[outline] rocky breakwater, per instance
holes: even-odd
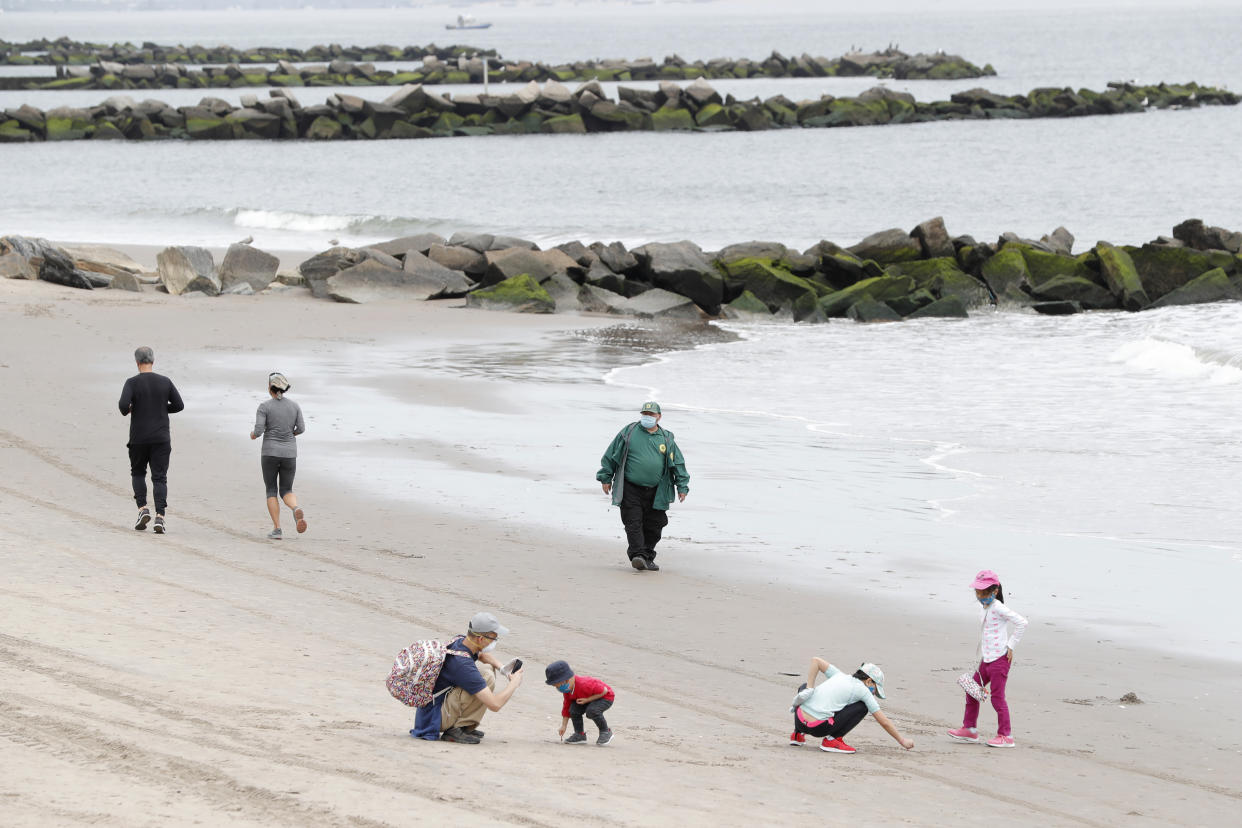
[[[432,85],[482,83],[486,77],[495,82],[690,80],[696,79],[867,76],[913,80],[977,78],[996,74],[990,65],[981,68],[959,56],[942,53],[909,55],[898,51],[853,53],[834,59],[806,55],[788,58],[775,51],[765,60],[721,59],[691,62],[674,55],[658,63],[648,58],[633,60],[618,59],[555,64],[501,58],[458,51],[463,47],[453,47],[453,54],[426,53],[420,67],[401,71],[378,69],[373,61],[356,63],[339,56],[322,63],[296,65],[294,60],[279,57],[274,68],[252,67],[234,60],[193,68],[174,61],[128,61],[102,58],[90,65],[58,65],[55,80],[31,77],[0,78],[3,89],[123,89],[402,85],[409,83]]]
[[[1103,310],[1136,312],[1152,308],[1242,299],[1242,234],[1192,219],[1176,225],[1170,235],[1136,247],[1101,242],[1076,254],[1073,235],[1062,227],[1036,240],[1006,233],[994,242],[980,242],[967,235],[951,237],[939,217],[912,228],[880,231],[847,248],[826,240],[799,252],[775,241],[751,241],[708,252],[691,242],[651,243],[630,250],[618,242],[569,242],[545,251],[526,239],[462,232],[447,239],[431,232],[361,248],[333,247],[302,262],[297,273],[277,273],[277,259],[244,243],[232,245],[218,267],[207,249],[184,246],[162,250],[154,274],[136,273],[108,251],[62,249],[36,238],[0,237],[0,274],[14,278],[39,278],[78,288],[109,287],[203,297],[305,287],[315,297],[351,303],[464,298],[468,307],[540,313],[588,312],[647,318],[706,319],[783,319],[818,323],[837,318],[876,322],[935,317],[966,317],[974,309],[1001,307],[1057,315]],[[110,273],[100,263],[111,257]]]
[[[364,139],[389,139],[545,133],[578,134],[613,131],[716,131],[867,126],[947,120],[1051,118],[1140,112],[1150,108],[1191,108],[1206,105],[1236,105],[1241,99],[1232,92],[1191,83],[1144,86],[1110,82],[1106,91],[1039,88],[1025,95],[1001,96],[979,89],[952,94],[950,101],[919,102],[909,95],[878,87],[853,97],[793,101],[783,96],[741,101],[731,95],[723,97],[701,78],[685,87],[664,80],[656,90],[620,87],[618,100],[610,100],[596,81],[580,85],[574,92],[560,82],[532,83],[502,95],[462,94],[452,97],[420,85],[405,85],[380,103],[345,94],[333,94],[321,105],[303,107],[290,89],[273,89],[266,100],[252,94],[242,94],[239,107],[216,97],[205,97],[195,106],[172,107],[160,101],[114,95],[99,106],[84,108],[59,107],[46,112],[27,105],[0,113],[0,142],[94,139]]]
[[[158,254],[156,271],[148,272],[123,252],[96,245],[60,246],[43,239],[18,236],[0,236],[0,276],[19,279],[37,279],[80,289],[108,288],[131,291],[158,290],[174,295],[217,296],[223,294],[249,295],[269,288],[277,279],[278,258],[244,242],[231,245],[218,267],[210,250],[192,246],[169,247]],[[302,284],[301,277],[285,275],[285,279],[296,284]]]
[[[466,45],[438,46],[401,46],[383,45],[367,46],[317,45],[304,49],[289,47],[262,47],[240,49],[228,46],[174,45],[118,43],[108,44],[77,41],[63,37],[55,39],[39,39],[23,42],[0,41],[0,65],[84,66],[103,61],[131,65],[175,63],[186,64],[253,64],[295,61],[324,62],[343,59],[364,62],[387,61],[416,61],[431,56],[444,60],[461,55],[495,56],[495,51]]]

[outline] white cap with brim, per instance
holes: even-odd
[[[884,691],[884,673],[876,664],[868,662],[861,665],[860,670],[868,676],[876,684],[876,694],[880,699],[885,699],[886,695]]]
[[[472,633],[494,633],[501,636],[509,634],[509,630],[500,624],[493,614],[486,612],[478,612],[471,620],[469,624],[468,631]]]

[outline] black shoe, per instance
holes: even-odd
[[[470,728],[464,731],[469,735],[474,736],[481,740],[485,737],[485,732],[477,728]]]
[[[133,529],[140,531],[145,530],[148,524],[151,520],[150,510],[144,507],[139,511],[139,515]]]
[[[440,737],[442,741],[454,742],[464,744],[477,744],[481,742],[481,737],[468,733],[461,728],[455,726],[443,732]]]
[[[587,741],[586,733],[576,732],[564,740],[566,744],[581,744]]]
[[[633,568],[638,571],[643,571],[649,568],[648,562],[640,556],[635,556],[630,559],[630,562]]]
[[[649,571],[660,571],[660,567],[652,560],[645,560],[645,568]]]
[[[157,515],[154,522],[153,531],[157,534],[164,534],[166,529],[164,517],[161,515]]]

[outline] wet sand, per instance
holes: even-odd
[[[5,563],[0,646],[0,808],[6,824],[399,825],[416,816],[457,824],[773,824],[803,818],[892,824],[1227,825],[1242,798],[1242,717],[1235,708],[1242,672],[1236,661],[1210,661],[1109,643],[1033,618],[1009,683],[1017,751],[950,743],[942,732],[960,721],[961,698],[954,682],[973,646],[970,608],[948,619],[845,576],[808,579],[733,567],[689,533],[697,509],[726,510],[745,523],[745,505],[694,502],[672,517],[658,574],[635,574],[622,562],[616,513],[603,512],[597,535],[559,528],[554,500],[543,514],[520,516],[484,509],[511,485],[515,469],[500,463],[488,473],[489,445],[531,438],[531,413],[551,408],[557,417],[601,415],[558,408],[545,383],[532,392],[521,379],[530,364],[464,377],[403,379],[394,351],[430,354],[613,324],[609,319],[490,314],[429,302],[361,308],[311,300],[301,293],[185,301],[157,293],[85,292],[4,279],[0,283],[0,553]],[[366,450],[429,455],[442,467],[385,498],[348,476],[350,415],[332,410],[331,395],[316,394],[296,486],[308,507],[309,533],[267,542],[256,446],[244,437],[263,389],[246,385],[275,352],[299,351],[348,375],[350,360],[393,359],[379,393],[434,402],[445,417],[477,417],[493,426],[468,445],[436,445],[436,419],[402,425],[427,439],[387,438]],[[506,709],[485,717],[480,747],[416,742],[406,734],[414,715],[389,697],[382,685],[395,652],[415,639],[453,635],[479,609],[492,610],[512,631],[497,655],[525,659],[529,676]],[[126,427],[114,405],[137,344],[156,347],[157,367],[184,387],[235,388],[174,416],[169,535],[134,532],[125,449]],[[916,746],[905,752],[869,720],[852,733],[853,757],[787,747],[789,698],[815,653],[847,668],[874,658],[889,675],[888,714]],[[558,745],[559,695],[542,684],[542,666],[559,657],[616,688],[613,746]],[[552,484],[594,496],[588,475]],[[449,511],[419,492],[434,488],[460,505]],[[715,473],[704,455],[690,469],[703,481]],[[986,707],[980,723],[990,736],[995,716]],[[1146,703],[1118,703],[1131,690]]]

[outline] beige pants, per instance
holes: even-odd
[[[446,694],[441,713],[441,732],[456,726],[467,730],[477,726],[487,711],[486,705],[475,696],[458,687],[454,687]],[[495,670],[490,664],[477,663],[477,667],[485,681],[489,690],[494,690],[495,682]]]

